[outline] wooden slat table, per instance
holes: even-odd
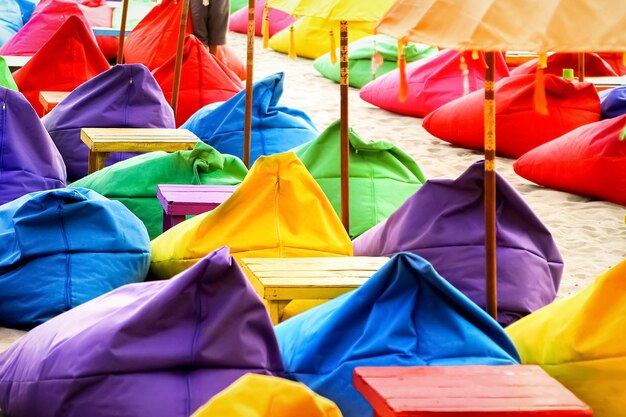
[[[95,36],[104,36],[119,37],[120,35],[120,30],[119,28],[115,28],[99,27],[93,26],[91,28]],[[132,31],[128,29],[126,30],[125,31],[125,36],[129,36],[131,32]]]
[[[186,129],[140,128],[82,128],[81,133],[81,140],[89,147],[88,173],[92,173],[104,167],[106,156],[111,152],[145,152],[158,151],[173,152],[183,150],[191,150],[200,141],[196,135]]]
[[[292,300],[320,299],[331,299],[360,287],[363,283],[388,261],[388,257],[325,257],[321,258],[243,258],[240,263],[244,272],[267,307],[273,323],[277,325],[281,313],[285,306]]]
[[[511,365],[509,366],[444,366],[402,367],[360,367],[355,369],[353,376],[353,385],[372,406],[376,417],[544,417],[584,417],[593,415],[591,408],[584,403],[568,390],[539,367],[534,365]]]
[[[518,66],[523,64],[534,59],[538,59],[538,54],[530,52],[522,51],[507,51],[505,55],[505,61],[507,65],[512,66]]]
[[[585,81],[593,83],[597,90],[599,91],[613,88],[626,86],[626,75],[621,77],[585,77]]]
[[[19,56],[3,55],[3,57],[10,71],[10,72],[14,72],[23,67],[33,56]]]
[[[64,99],[71,93],[69,92],[47,91],[41,91],[39,95],[39,101],[43,107],[43,115],[47,114],[50,111],[60,103]]]

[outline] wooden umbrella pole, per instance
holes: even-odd
[[[341,139],[340,142],[341,190],[341,204],[342,222],[347,232],[349,232],[350,223],[349,218],[349,142],[348,98],[349,73],[348,72],[348,21],[340,21],[340,94],[341,98],[340,105],[340,135]]]
[[[484,180],[485,198],[485,233],[486,267],[487,311],[497,321],[497,291],[496,246],[496,192],[495,159],[496,140],[495,133],[495,104],[494,81],[494,69],[495,61],[494,52],[485,52],[485,58],[487,66],[485,76],[485,94],[484,115],[485,137],[485,176]]]
[[[584,82],[585,76],[585,53],[579,53],[578,56],[578,81],[580,82]]]
[[[175,64],[174,75],[172,99],[172,106],[175,117],[177,114],[177,110],[182,71],[183,51],[186,27],[188,18],[189,4],[189,0],[183,0],[182,10],[179,30],[178,41]]]
[[[125,32],[127,17],[129,0],[123,0],[121,23],[120,29],[119,40],[117,59],[116,64],[122,64],[123,60],[123,53],[125,37]]]
[[[247,60],[246,64],[247,68],[246,83],[246,100],[245,105],[244,128],[243,157],[243,161],[246,167],[250,168],[250,153],[251,141],[252,119],[253,82],[253,68],[254,52],[255,30],[255,0],[249,0],[248,9],[248,21],[247,44]]]

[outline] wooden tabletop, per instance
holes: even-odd
[[[594,84],[598,90],[603,90],[617,87],[626,86],[626,75],[621,77],[585,77],[585,82],[590,82]]]
[[[33,56],[19,56],[3,55],[2,57],[5,61],[10,71],[13,72],[19,69],[25,65],[32,57]]]
[[[59,103],[67,97],[71,92],[47,91],[41,91],[39,94],[39,101],[48,111],[55,107]]]
[[[216,207],[228,199],[238,186],[218,185],[187,185],[161,184],[157,186],[157,197],[166,213],[170,215],[191,215],[200,214]]]
[[[158,150],[168,152],[173,152],[183,150],[191,150],[200,141],[198,137],[187,129],[140,128],[83,128],[81,131],[81,139],[88,147],[93,152],[113,152],[117,151],[134,152],[146,152]]]

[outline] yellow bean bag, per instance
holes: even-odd
[[[340,36],[340,29],[338,21],[328,21],[322,18],[308,17],[304,17],[293,23],[294,31],[294,42],[295,52],[298,56],[308,58],[315,59],[327,53],[331,50],[331,40],[329,32],[332,28],[334,35],[336,48],[339,46]],[[348,22],[348,41],[352,42],[357,40],[374,34],[375,22]],[[288,53],[290,44],[290,27],[287,27],[273,36],[269,41],[269,47],[277,52]]]
[[[337,406],[330,400],[318,395],[303,384],[276,377],[254,374],[246,374],[215,396],[205,405],[195,412],[191,417],[292,417],[296,416],[309,417],[343,417]]]
[[[626,259],[601,276],[590,286],[572,297],[558,301],[539,310],[511,325],[506,330],[516,346],[524,364],[538,364],[581,399],[593,408],[595,417],[623,417],[626,403]]]

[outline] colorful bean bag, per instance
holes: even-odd
[[[250,257],[311,257],[352,255],[352,245],[338,218],[318,185],[293,153],[284,153],[258,159],[245,179],[229,199],[212,211],[199,215],[172,228],[152,241],[152,272],[156,277],[167,278],[190,267],[207,254],[221,246],[229,246],[235,258]]]
[[[501,327],[484,312],[451,285],[425,260],[413,254],[405,253],[394,257],[359,288],[279,324],[275,328],[286,372],[291,378],[303,383],[320,395],[325,396],[336,403],[345,417],[372,416],[372,406],[352,387],[352,373],[357,366],[494,365],[516,364],[519,359],[513,345]]]
[[[428,180],[416,194],[379,226],[365,233],[353,242],[356,256],[388,256],[405,251],[414,253],[427,259],[443,277],[479,306],[486,308],[485,282],[484,211],[484,163],[480,162],[473,165],[455,180]],[[496,179],[497,233],[498,321],[505,326],[555,300],[562,273],[563,263],[557,247],[550,233],[511,185],[498,175]]]
[[[340,30],[338,21],[328,21],[321,18],[309,17],[303,17],[293,23],[294,33],[294,44],[295,52],[298,56],[312,59],[316,59],[330,51],[331,47],[331,40],[329,31],[333,30],[337,46],[339,43],[339,36]],[[353,42],[364,37],[373,35],[375,22],[349,22],[349,29],[348,34],[349,42]],[[269,41],[269,47],[274,50],[283,53],[289,53],[291,35],[289,26],[273,36]]]
[[[545,370],[591,407],[595,417],[614,417],[623,415],[626,387],[624,381],[626,374],[626,340],[623,336],[623,330],[626,325],[626,259],[607,272],[599,276],[595,282],[574,296],[560,300],[538,311],[507,328],[507,332],[515,344],[524,363],[541,365]]]
[[[84,82],[107,70],[110,66],[98,47],[88,27],[77,17],[71,16],[38,52],[20,69],[14,73],[14,78],[18,87],[36,111],[39,116],[43,116],[43,108],[39,100],[39,91],[71,91]]]
[[[69,180],[74,181],[87,175],[88,148],[80,138],[82,127],[123,128],[175,128],[173,111],[165,99],[158,84],[145,66],[137,64],[126,65],[117,65],[84,83],[74,90],[46,116],[42,120],[52,139],[61,153],[66,164]],[[109,155],[106,162],[110,165],[135,155],[131,153],[122,153],[116,152]]]
[[[270,37],[291,25],[296,19],[289,14],[277,9],[269,8],[268,12],[269,30],[269,35]],[[229,29],[230,31],[247,34],[248,28],[248,3],[246,2],[244,7],[232,14],[230,18]],[[266,0],[260,0],[255,2],[255,36],[262,36],[263,13],[266,2]]]
[[[580,126],[598,121],[600,117],[600,100],[593,84],[572,82],[550,74],[544,76],[548,115],[539,114],[535,109],[536,75],[508,76],[495,84],[496,110],[496,151],[498,155],[515,158]],[[422,125],[429,133],[451,144],[467,148],[480,150],[484,149],[484,90],[470,94],[437,109],[425,118]]]
[[[598,52],[597,55],[601,57],[607,64],[609,64],[618,76],[626,75],[626,66],[624,63],[623,53],[618,52],[616,53],[610,53]]]
[[[119,202],[111,201],[90,190],[80,188],[74,189],[65,188],[31,193],[0,207],[0,316],[0,327],[25,328],[38,325],[64,312],[125,284],[144,280],[148,271],[150,258],[148,235],[142,223]]]
[[[13,78],[5,60],[0,55],[0,86],[17,91],[18,89]]]
[[[333,402],[316,394],[303,384],[275,377],[253,374],[248,374],[243,376],[226,389],[215,396],[204,406],[194,413],[192,417],[215,417],[219,416],[238,417],[292,417],[296,416],[317,417],[342,417],[341,413]]]
[[[248,5],[248,0],[231,0],[230,3],[230,13],[233,13],[242,8]]]
[[[353,239],[385,219],[406,201],[425,181],[425,177],[416,162],[402,150],[388,141],[372,141],[366,142],[350,128],[349,134],[350,146],[349,172],[350,176],[350,235]],[[332,124],[316,139],[293,150],[323,190],[338,215],[341,216],[340,151],[340,120]]]
[[[23,25],[21,10],[18,3],[13,0],[5,0],[0,5],[0,47],[4,44],[18,32]]]
[[[434,110],[464,95],[464,78],[461,68],[461,53],[451,50],[443,50],[436,55],[407,65],[406,74],[408,85],[408,98],[404,101],[399,100],[400,86],[400,71],[393,71],[370,83],[360,90],[360,97],[365,101],[383,109],[402,114],[418,117],[424,117]],[[483,54],[477,59],[473,59],[470,52],[465,52],[463,56],[468,68],[467,80],[469,91],[477,91],[484,87],[485,66]],[[501,53],[495,53],[495,80],[499,80],[509,75],[505,60]]]
[[[158,184],[220,185],[238,185],[246,175],[247,171],[242,162],[235,157],[228,155],[222,155],[206,144],[198,144],[193,151],[181,151],[173,153],[153,152],[135,157],[98,171],[72,184],[72,186],[89,188],[94,190],[108,198],[120,201],[144,223],[152,240],[161,234],[163,229],[163,209],[156,196]]]
[[[106,28],[112,28],[113,8],[104,0],[81,0],[79,5],[91,27]],[[117,57],[117,53],[119,44],[119,38],[116,36],[96,36],[97,43],[104,56],[109,60],[113,60]]]
[[[187,417],[214,396],[246,373],[282,374],[281,358],[268,314],[246,278],[229,255],[227,248],[221,248],[208,256],[192,268],[169,281],[142,283],[125,286],[70,311],[33,330],[0,355],[0,406],[9,416],[66,417],[127,417],[150,416]]]
[[[22,19],[23,24],[25,24],[30,20],[33,13],[36,7],[40,0],[16,0],[16,2],[20,8]]]
[[[375,79],[393,70],[398,67],[397,40],[384,35],[376,35],[363,38],[349,44],[349,86],[360,88]],[[340,60],[333,64],[328,53],[315,60],[314,65],[315,69],[325,77],[336,82],[340,82]],[[426,45],[410,43],[404,47],[406,62],[412,62],[436,54],[437,49]],[[382,63],[376,70],[374,75],[372,71],[372,57],[375,53],[383,57]],[[338,48],[335,55],[339,58],[340,52]]]
[[[620,134],[626,125],[626,114],[614,118],[601,121],[583,126],[529,152],[517,160],[513,166],[517,174],[531,181],[546,187],[600,199],[626,206],[626,141],[619,141]]]
[[[14,200],[28,193],[32,192],[65,187],[66,179],[66,170],[61,156],[41,122],[30,105],[20,93],[0,87],[0,107],[2,114],[0,121],[0,205]]]
[[[176,116],[176,126],[180,126],[192,115],[205,105],[218,101],[225,101],[243,89],[241,81],[236,74],[209,53],[203,44],[194,35],[186,35],[183,54],[182,73],[178,105]],[[160,86],[167,100],[171,103],[173,91],[175,55],[152,73]]]
[[[608,90],[601,91],[599,94],[601,102],[601,118],[606,119],[620,116],[621,115],[626,114],[626,87],[619,87]]]
[[[246,65],[236,54],[228,45],[217,45],[217,51],[215,55],[215,58],[223,63],[227,67],[236,74],[239,79],[243,81],[246,79],[247,75]]]
[[[578,77],[578,53],[554,53],[547,57],[547,68],[544,69],[544,73],[562,77],[563,69],[568,68],[573,69],[575,77]],[[597,54],[593,53],[585,53],[585,76],[618,76],[612,67]],[[523,64],[511,71],[511,75],[533,75],[536,73],[538,60],[534,59]]]
[[[283,93],[284,73],[276,73],[254,84],[253,89],[251,145],[251,164],[260,156],[284,152],[294,147],[316,138],[319,134],[315,126],[306,113],[300,110],[277,105]],[[245,89],[215,109],[202,108],[192,116],[180,127],[188,129],[194,133],[204,142],[209,144],[220,152],[243,158],[244,117],[246,101]]]

